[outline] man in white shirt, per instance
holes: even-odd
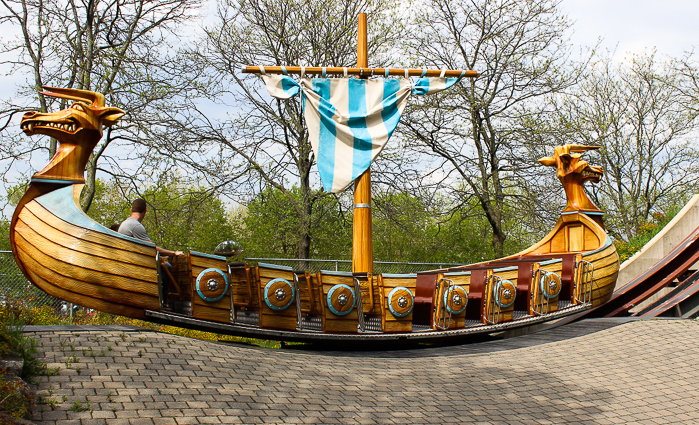
[[[132,203],[131,214],[124,222],[120,224],[118,232],[120,233],[143,241],[152,242],[145,229],[142,222],[147,212],[147,207],[146,202],[142,199],[137,199]],[[163,256],[184,255],[184,253],[180,251],[172,251],[156,246],[156,250]]]
[[[137,199],[132,203],[131,214],[119,227],[118,232],[121,234],[137,239],[149,242],[152,242],[146,231],[142,223],[147,211],[147,207],[146,202],[142,199]],[[180,251],[172,251],[156,246],[156,250],[163,256],[180,256],[185,254]],[[163,294],[167,297],[170,281],[166,273],[163,277]],[[166,262],[165,265],[170,272],[172,268],[170,263]],[[171,309],[169,300],[165,300],[167,308]]]

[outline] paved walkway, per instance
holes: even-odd
[[[558,423],[698,423],[699,415],[696,404],[699,399],[699,322],[676,320],[635,321],[623,324],[596,319],[526,336],[501,341],[421,350],[352,353],[273,350],[221,344],[126,328],[68,330],[64,328],[28,332],[37,338],[40,355],[60,374],[44,378],[40,388],[45,397],[36,416],[39,423],[80,424],[297,423],[369,424],[440,423],[459,424],[469,422],[527,424]]]

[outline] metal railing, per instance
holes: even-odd
[[[532,296],[535,297],[531,312],[535,315],[541,315],[548,314],[551,310],[550,300],[558,296],[562,288],[562,281],[560,276],[556,273],[539,268],[536,271],[533,278],[533,282],[536,287],[532,289]]]
[[[351,260],[311,259],[271,258],[246,258],[245,261],[252,263],[260,262],[291,267],[297,270],[307,270],[311,272],[322,271],[338,271],[351,272],[352,264]],[[414,273],[426,270],[441,269],[446,267],[463,265],[463,263],[458,263],[434,262],[430,263],[422,262],[404,262],[374,261],[374,274],[387,273]]]
[[[453,280],[445,278],[441,278],[438,282],[435,288],[434,300],[438,300],[439,310],[434,316],[434,327],[440,330],[446,330],[450,328],[452,319],[452,314],[453,310],[448,306],[452,299],[453,293],[456,286]]]
[[[575,278],[574,290],[573,290],[575,302],[578,304],[587,304],[592,302],[592,295],[594,276],[594,265],[587,261],[581,260],[576,262],[574,274]]]

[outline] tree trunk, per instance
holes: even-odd
[[[86,169],[86,181],[80,196],[80,205],[82,210],[87,213],[90,207],[95,195],[96,166],[97,157],[93,155],[88,162]]]

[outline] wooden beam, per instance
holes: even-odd
[[[396,76],[405,76],[406,69],[409,76],[422,76],[423,74],[428,77],[436,77],[440,76],[443,70],[435,69],[400,68],[370,68],[367,66],[347,67],[347,75],[356,75],[364,77],[369,77],[373,75],[380,76],[385,76],[386,69],[389,71],[389,75]],[[477,71],[469,70],[446,70],[444,76],[451,78],[463,76],[469,78],[476,78],[478,75]],[[283,69],[279,66],[264,66],[265,73],[270,74],[283,74]],[[338,67],[326,67],[326,74],[331,75],[344,74],[346,68]],[[241,69],[242,73],[258,74],[262,73],[259,66],[247,66]],[[304,74],[322,74],[323,67],[305,67]],[[301,74],[301,66],[285,66],[286,70],[288,74]]]
[[[370,167],[359,177],[355,181],[353,220],[353,244],[352,271],[356,273],[373,273],[373,245],[371,203],[371,186]],[[358,68],[366,67],[368,62],[366,20],[366,14],[360,12],[358,22],[358,47],[357,54]]]

